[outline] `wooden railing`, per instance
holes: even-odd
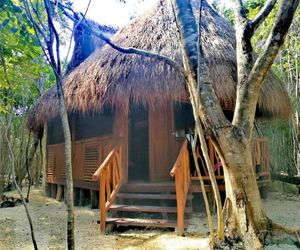
[[[269,159],[268,142],[267,138],[254,138],[251,140],[251,144],[253,167],[254,171],[258,178],[257,177],[258,184],[264,184],[270,181]],[[207,144],[208,146],[210,159],[212,164],[214,168],[216,179],[220,180],[219,187],[221,191],[224,187],[223,181],[224,177],[222,166],[220,159],[211,141],[207,139]],[[210,183],[210,179],[209,177],[207,168],[202,155],[200,151],[200,146],[198,146],[196,150],[197,152],[197,156],[203,180],[207,183]],[[197,180],[198,178],[196,170],[192,169],[192,173],[191,180]]]
[[[176,178],[175,179],[176,192],[177,208],[177,230],[179,233],[183,233],[185,228],[184,223],[184,215],[187,196],[189,191],[190,183],[190,173],[189,154],[187,146],[187,141],[186,139],[182,146],[176,161],[170,173],[171,176]]]
[[[103,162],[97,170],[93,175],[92,179],[95,181],[99,180],[100,186],[99,190],[100,194],[99,204],[100,210],[100,228],[101,232],[105,232],[106,220],[106,216],[107,212],[115,198],[122,184],[123,178],[123,174],[122,163],[121,159],[122,145],[120,144],[111,151]]]
[[[271,179],[269,164],[269,155],[268,140],[265,138],[253,138],[251,141],[252,154],[252,158],[254,170],[258,179],[258,185],[260,181],[270,181]]]

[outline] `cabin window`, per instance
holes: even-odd
[[[56,144],[63,143],[64,141],[63,131],[60,117],[57,117],[48,122],[48,132],[47,143],[50,144]]]
[[[112,110],[107,108],[100,112],[89,114],[77,114],[77,116],[75,120],[75,140],[81,140],[87,138],[96,137],[98,136],[109,135],[113,133],[113,129],[114,117]]]
[[[185,132],[183,133],[188,133],[190,129],[193,130],[195,126],[194,118],[193,116],[193,112],[191,104],[185,103],[175,103],[174,109],[175,127],[175,132],[178,131],[178,132],[183,131]]]

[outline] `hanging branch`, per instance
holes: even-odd
[[[215,247],[215,243],[214,230],[211,212],[210,209],[208,198],[206,193],[205,186],[200,169],[198,161],[197,153],[196,150],[198,137],[197,130],[195,127],[195,133],[193,141],[192,150],[193,157],[197,174],[200,185],[202,192],[203,197],[205,205],[208,223],[209,229],[210,230],[211,246],[213,248]]]
[[[218,126],[223,127],[220,125],[228,122],[222,111],[218,100],[215,94],[212,86],[207,75],[207,69],[203,60],[199,58],[197,57],[202,53],[200,49],[201,44],[201,40],[196,36],[193,37],[194,41],[185,39],[193,36],[189,32],[180,30],[186,28],[185,22],[193,22],[192,26],[197,33],[197,28],[201,32],[201,17],[197,26],[195,19],[183,20],[179,20],[179,18],[183,19],[187,16],[194,16],[189,2],[185,2],[185,6],[181,6],[178,2],[178,6],[183,7],[187,10],[189,9],[191,13],[187,13],[184,17],[179,15],[179,9],[175,8],[176,3],[171,2],[172,9],[175,18],[175,22],[179,31],[180,41],[180,45],[183,57],[185,73],[187,76],[187,85],[190,95],[190,100],[193,108],[193,112],[195,121],[196,131],[199,137],[201,148],[209,174],[210,179],[214,194],[214,197],[217,205],[218,225],[218,238],[223,241],[224,237],[224,222],[222,210],[222,206],[218,187],[211,162],[208,154],[208,150],[202,125],[199,115],[199,110],[204,109],[216,109],[220,114],[219,116],[215,116],[213,112],[207,112],[207,118],[204,118],[204,122],[211,123],[206,127],[215,128]],[[203,99],[200,98],[202,94],[197,92],[198,85],[196,77],[196,73],[193,69],[197,68],[199,80],[207,96],[205,97],[214,99],[216,104],[214,108]],[[195,61],[187,56],[186,49],[189,49],[192,53],[196,48],[196,65],[194,65]],[[183,41],[190,44],[184,45]],[[198,64],[199,60],[200,59],[200,64]],[[178,25],[180,21],[181,25]],[[211,103],[210,99],[208,103]],[[202,8],[202,3],[200,7]],[[191,27],[190,23],[189,27]]]

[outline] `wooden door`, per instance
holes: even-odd
[[[149,143],[150,151],[149,149],[150,161],[150,181],[166,181],[171,180],[170,171],[174,164],[172,154],[172,142],[173,138],[172,133],[172,110],[171,105],[167,105],[161,108],[153,109],[149,109]]]
[[[140,106],[136,106],[132,105],[129,112],[129,126],[128,130],[129,134],[128,138],[129,144],[129,149],[128,172],[128,177],[129,181],[149,181],[149,144],[148,121],[148,111],[144,108]]]

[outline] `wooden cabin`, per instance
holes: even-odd
[[[194,123],[183,76],[164,63],[134,55],[121,54],[106,45],[98,49],[67,75],[63,83],[66,105],[69,112],[69,118],[72,137],[73,170],[75,193],[83,199],[90,189],[92,203],[95,198],[95,191],[99,191],[101,220],[100,225],[101,231],[105,230],[106,224],[163,227],[176,227],[180,231],[185,230],[184,214],[192,212],[193,193],[202,192],[197,182],[197,175],[191,160],[189,146],[193,133]],[[231,120],[235,103],[236,67],[234,29],[205,2],[203,10],[202,40],[204,47],[205,59],[209,67],[215,90],[226,116]],[[181,63],[180,51],[176,35],[176,27],[168,1],[160,1],[157,6],[147,12],[131,24],[117,32],[112,38],[114,42],[125,47],[131,46],[152,51],[169,56]],[[28,126],[31,131],[39,133],[47,123],[47,180],[54,196],[57,188],[65,184],[63,137],[59,118],[58,105],[55,88],[51,88],[38,102],[29,117]],[[261,91],[257,108],[257,119],[287,117],[291,108],[286,91],[271,72]],[[254,137],[252,143],[253,166],[260,186],[265,186],[270,182],[268,141],[264,138]],[[221,190],[225,189],[222,167],[218,156],[208,136],[207,141],[210,158]],[[208,192],[212,190],[201,152],[198,147],[198,159]],[[155,217],[140,217],[145,213],[154,213]]]

